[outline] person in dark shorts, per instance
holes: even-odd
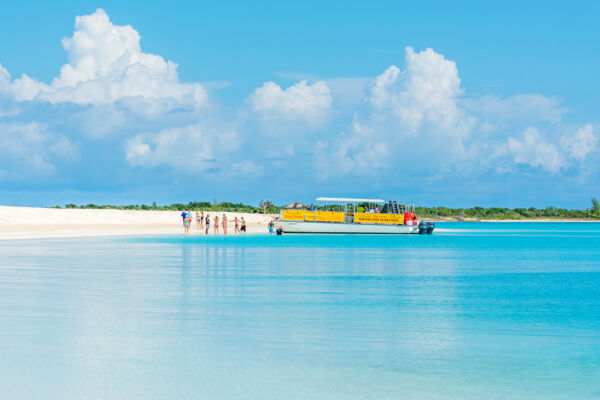
[[[203,220],[203,219],[199,213],[200,212],[196,212],[196,217],[195,215],[198,230],[200,230],[202,226]]]
[[[208,213],[206,214],[205,223],[205,233],[207,236],[209,232],[210,222],[210,217]]]
[[[241,220],[241,232],[246,233],[246,223],[244,217],[242,217]]]

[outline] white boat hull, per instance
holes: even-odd
[[[335,223],[329,222],[321,222],[289,221],[281,220],[277,222],[277,226],[282,229],[283,233],[303,233],[326,234],[418,234],[419,230],[417,226],[412,225],[372,224]]]

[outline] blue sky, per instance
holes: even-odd
[[[178,2],[176,6],[155,2],[75,2],[56,5],[34,2],[4,5],[0,18],[0,162],[0,204],[50,205],[67,203],[165,203],[194,200],[227,200],[253,202],[268,198],[277,202],[308,201],[319,195],[380,196],[428,205],[471,206],[475,205],[588,207],[591,196],[600,196],[599,98],[600,32],[595,27],[600,9],[596,2],[503,2],[499,4],[431,2],[284,2],[238,3]]]

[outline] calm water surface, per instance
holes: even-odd
[[[325,236],[167,237],[76,239],[0,242],[0,399],[242,399],[585,399],[600,398],[600,224],[573,223],[481,224],[437,224],[451,230],[428,236]]]

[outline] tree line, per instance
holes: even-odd
[[[582,210],[574,209],[567,209],[550,206],[540,209],[534,207],[526,208],[516,208],[512,209],[499,207],[491,207],[487,208],[481,207],[476,207],[461,209],[457,208],[437,207],[416,207],[416,214],[420,216],[429,217],[471,218],[478,219],[495,219],[499,220],[516,219],[534,219],[545,218],[568,219],[600,219],[600,203],[597,199],[591,198],[591,208]]]
[[[168,205],[158,205],[154,201],[152,205],[144,204],[118,205],[103,204],[101,205],[90,203],[91,204],[78,205],[71,203],[65,205],[64,208],[70,209],[104,209],[127,210],[144,210],[167,211],[178,211],[191,209],[193,210],[231,212],[250,213],[264,212],[269,213],[279,213],[283,207],[277,206],[269,201],[262,201],[256,206],[249,205],[241,203],[223,202],[193,201],[186,203],[175,203]],[[52,208],[63,208],[59,205]]]
[[[563,219],[600,219],[600,202],[595,198],[591,198],[591,208],[582,210],[558,208],[551,206],[541,209],[532,207],[528,208],[516,208],[512,209],[499,207],[487,207],[456,208],[440,207],[415,207],[416,214],[423,217],[443,217],[454,218],[495,219],[499,220],[516,219],[554,218]],[[194,210],[249,213],[259,213],[278,214],[285,206],[278,206],[270,201],[262,201],[256,206],[241,203],[223,202],[194,201],[186,203],[175,203],[168,205],[158,205],[154,201],[151,206],[146,204],[124,205],[99,205],[90,203],[85,205],[67,204],[63,208],[77,209],[102,209],[137,210],[177,211],[190,209]],[[58,205],[53,208],[62,208]]]

